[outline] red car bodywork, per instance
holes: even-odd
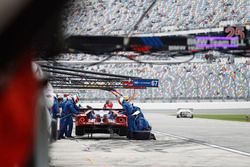
[[[81,114],[77,115],[75,119],[76,133],[76,135],[81,136],[87,133],[87,134],[98,133],[115,133],[121,136],[126,136],[127,134],[128,123],[128,119],[126,115],[119,113],[123,110],[119,109],[82,109],[80,110]],[[115,119],[109,119],[108,115],[106,114],[102,115],[98,114],[101,112],[107,112],[111,113],[115,115]],[[92,112],[95,117],[94,119],[89,119],[88,116],[88,112]]]

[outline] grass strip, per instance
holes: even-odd
[[[246,122],[250,122],[250,115],[212,115],[208,114],[210,115],[200,114],[195,114],[194,117],[195,118],[213,119],[220,120],[235,121]]]

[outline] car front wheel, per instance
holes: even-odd
[[[77,136],[83,136],[84,134],[84,128],[80,126],[76,126],[75,133]]]

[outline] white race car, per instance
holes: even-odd
[[[178,108],[177,111],[177,116],[175,117],[180,118],[193,118],[194,115],[193,110],[192,108]]]

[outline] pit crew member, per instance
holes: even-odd
[[[109,100],[111,99],[107,100],[103,107],[105,109],[112,109],[113,108],[113,104],[111,100]],[[115,112],[110,111],[107,116],[109,119],[115,120],[116,116],[114,113]]]
[[[72,138],[73,120],[73,118],[72,118],[74,114],[79,114],[79,109],[76,104],[78,103],[79,99],[79,97],[78,96],[74,96],[72,99],[68,99],[68,100],[65,105],[63,109],[62,116],[61,114],[60,126],[60,130],[58,139],[60,139],[64,138],[63,134],[64,134],[66,130],[66,136],[70,138]]]
[[[113,108],[113,104],[111,100],[107,100],[103,107],[105,109],[112,109]]]

